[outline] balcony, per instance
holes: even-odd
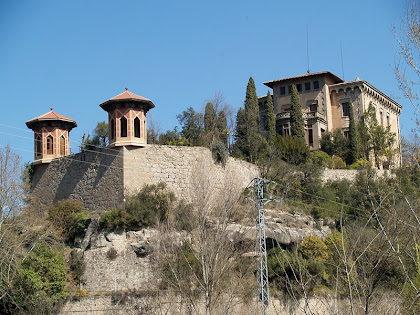
[[[319,119],[325,121],[326,121],[326,116],[322,113],[316,111],[312,111],[310,112],[303,112],[303,117],[305,120],[312,119]],[[276,119],[280,120],[285,119],[290,119],[290,112],[281,112],[276,115]]]

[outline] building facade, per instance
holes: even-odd
[[[370,103],[374,106],[378,122],[385,127],[390,126],[390,131],[396,134],[395,149],[400,147],[400,135],[399,116],[401,112],[402,106],[367,82],[358,78],[353,81],[345,81],[328,71],[313,73],[309,73],[302,75],[265,82],[264,84],[272,89],[274,108],[274,113],[276,117],[276,128],[278,135],[290,135],[290,113],[292,85],[296,85],[298,91],[305,124],[305,135],[307,144],[311,150],[320,149],[320,140],[325,132],[331,132],[336,129],[342,130],[343,134],[347,136],[349,125],[349,105],[352,103],[355,120],[359,121],[364,112],[368,110]],[[260,129],[264,134],[266,123],[266,97],[259,97],[260,111]]]

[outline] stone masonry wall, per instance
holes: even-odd
[[[99,151],[88,151],[56,159],[48,164],[36,165],[34,176],[32,181],[31,202],[35,209],[41,211],[47,209],[51,204],[63,199],[72,199],[81,201],[87,209],[93,210],[102,209],[109,207],[117,207],[123,205],[123,165],[122,150],[113,150],[103,149]]]
[[[122,147],[118,149],[103,149],[99,151],[90,151],[56,159],[48,164],[36,165],[32,188],[31,199],[32,204],[38,209],[45,210],[52,204],[62,199],[69,199],[80,200],[88,210],[103,210],[109,207],[121,207],[124,202],[124,196],[137,192],[146,184],[155,184],[164,181],[176,195],[190,201],[194,199],[196,194],[204,191],[217,198],[220,192],[226,193],[228,191],[241,192],[250,182],[252,177],[258,176],[258,169],[255,165],[229,157],[225,166],[214,163],[209,149],[201,147],[185,147],[149,145],[143,148],[135,147]]]
[[[124,148],[124,163],[125,169],[124,184],[126,194],[131,194],[136,192],[145,184],[149,184],[165,182],[172,191],[179,197],[185,198],[186,200],[191,201],[200,194],[211,192],[211,195],[215,198],[222,193],[233,192],[241,192],[250,182],[252,178],[258,176],[259,172],[257,166],[246,162],[229,157],[225,165],[218,164],[213,161],[212,155],[209,149],[201,147],[189,147],[171,146],[149,145],[148,147],[139,149],[135,148]]]

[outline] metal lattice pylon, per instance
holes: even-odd
[[[262,308],[262,312],[264,315],[270,302],[269,291],[268,272],[267,261],[266,238],[265,231],[264,206],[268,201],[264,199],[264,190],[265,184],[269,182],[262,178],[254,178],[254,188],[257,207],[258,212],[257,219],[257,248],[259,257],[258,266],[258,278],[260,291],[259,298],[261,302]]]

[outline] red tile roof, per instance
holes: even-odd
[[[130,99],[134,99],[146,101],[150,101],[150,100],[141,96],[140,96],[128,91],[126,87],[126,91],[110,99],[111,100],[117,100]]]
[[[332,73],[328,71],[321,71],[323,72],[309,73],[308,73],[296,76],[285,78],[274,80],[262,83],[265,85],[272,88],[275,83],[277,83],[285,81],[299,79],[303,78],[308,77],[323,75],[330,76],[337,83],[345,82],[343,80]]]
[[[107,111],[112,110],[121,101],[130,101],[134,102],[138,104],[142,104],[143,108],[145,108],[146,112],[150,109],[155,107],[155,106],[152,101],[148,99],[138,95],[131,92],[126,88],[124,89],[127,89],[123,92],[104,102],[99,105],[102,108]]]
[[[73,127],[77,127],[76,121],[70,118],[57,113],[53,111],[52,107],[51,110],[48,112],[42,115],[36,117],[26,122],[26,125],[29,127],[35,123],[43,121],[52,121],[57,120],[66,122],[70,123]]]

